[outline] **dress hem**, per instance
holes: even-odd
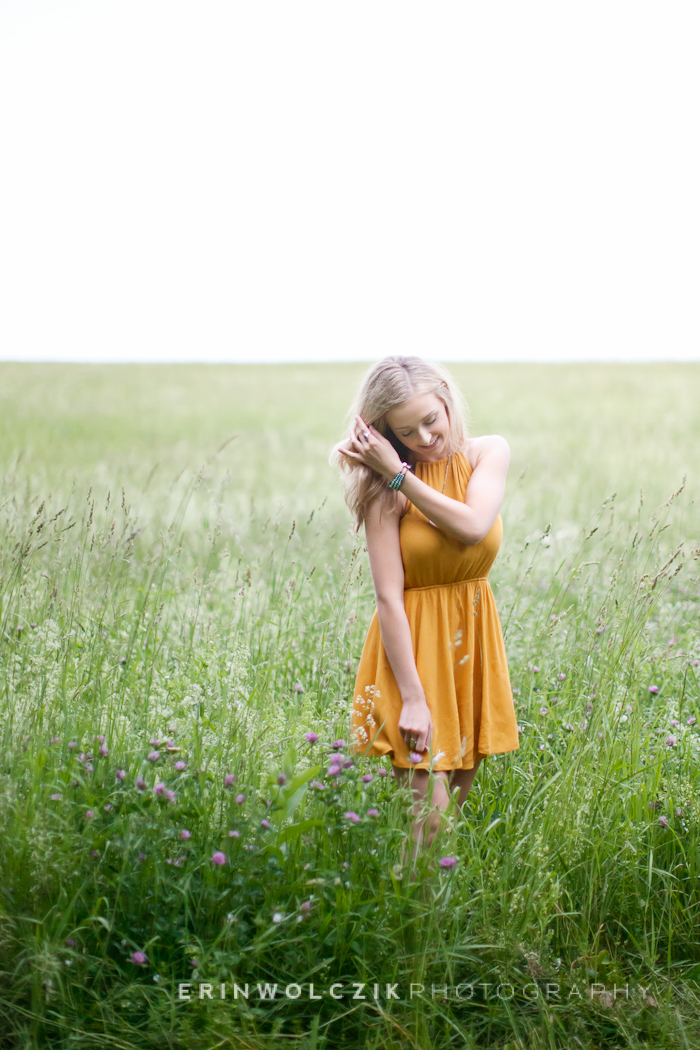
[[[408,769],[419,769],[430,771],[430,767],[429,762],[415,763],[405,762],[395,762],[391,757],[392,749],[388,749],[378,754],[371,752],[366,753],[363,757],[375,758],[379,759],[389,756],[393,768]],[[489,757],[508,753],[519,750],[519,743],[514,746],[496,751],[491,751],[477,752],[477,757],[483,759]],[[432,772],[443,771],[463,770],[474,769],[474,763],[470,766],[446,765],[439,764],[432,767]],[[362,755],[361,749],[357,754]]]

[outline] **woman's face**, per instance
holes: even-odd
[[[449,418],[444,402],[432,392],[415,395],[400,405],[390,410],[386,416],[387,423],[395,435],[406,447],[412,451],[418,461],[437,461],[445,457],[449,430]]]

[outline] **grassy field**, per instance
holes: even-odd
[[[462,813],[453,810],[449,852],[458,862],[431,875],[428,864],[445,855],[439,839],[413,871],[399,865],[409,797],[397,789],[388,761],[367,760],[327,776],[334,741],[348,738],[354,671],[374,602],[362,537],[353,537],[335,473],[326,461],[365,366],[104,366],[0,364],[0,828],[0,1048],[392,1048],[685,1047],[699,1045],[699,783],[698,474],[700,366],[452,366],[470,405],[473,433],[504,433],[513,449],[501,552],[491,576],[505,633],[521,735],[519,751],[485,761]]]

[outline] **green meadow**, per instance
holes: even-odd
[[[419,1050],[686,1047],[700,1045],[700,728],[698,616],[700,365],[450,365],[469,403],[472,433],[502,433],[511,444],[511,470],[503,509],[504,543],[491,575],[505,635],[520,732],[519,750],[484,761],[462,811],[451,802],[449,845],[441,836],[411,864],[400,864],[410,795],[398,789],[389,761],[363,758],[328,776],[330,756],[347,754],[354,673],[374,603],[363,536],[353,534],[328,451],[339,438],[364,365],[229,366],[1,365],[0,380],[0,1048],[188,1048]]]

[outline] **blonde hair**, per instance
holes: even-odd
[[[403,461],[415,466],[416,460],[413,454],[389,428],[386,418],[388,412],[418,394],[433,393],[446,405],[449,421],[446,454],[464,450],[468,440],[467,407],[462,394],[451,375],[441,366],[414,356],[388,356],[373,366],[365,376],[348,416],[347,426],[348,436],[334,447],[330,456],[330,464],[340,466],[345,501],[353,515],[354,531],[358,532],[365,520],[369,506],[377,498],[381,500],[382,507],[394,508],[399,495],[388,487],[385,478],[370,468],[343,455],[338,451],[341,447],[350,449],[350,432],[356,414],[367,424],[372,425],[392,443]]]

